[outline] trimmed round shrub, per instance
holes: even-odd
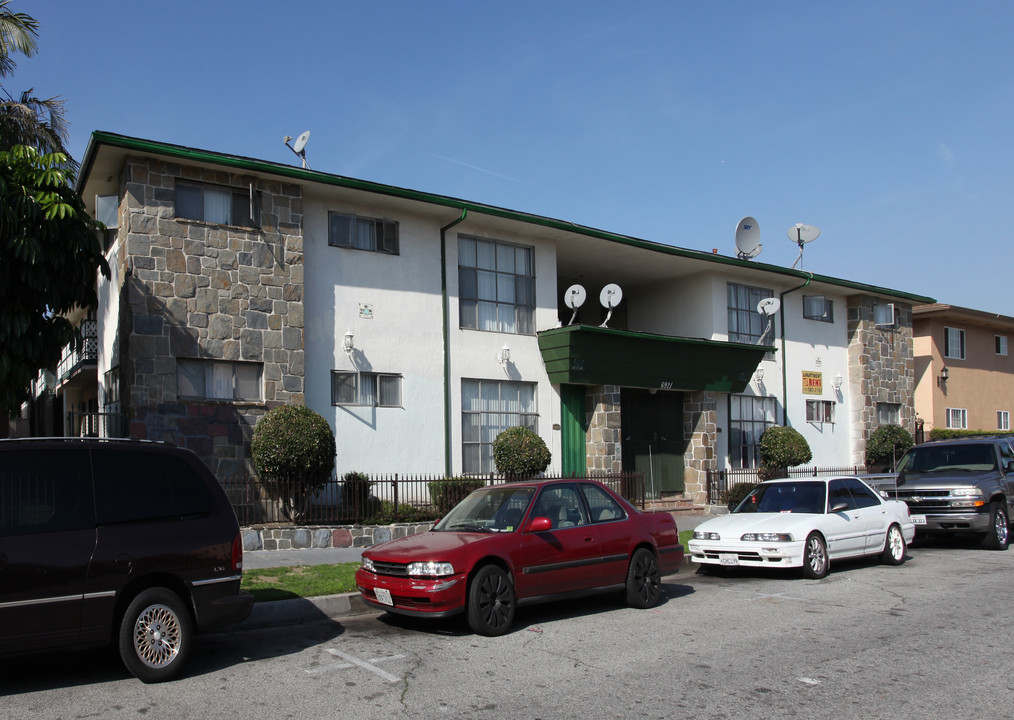
[[[899,425],[882,425],[875,429],[868,440],[866,448],[866,465],[871,466],[880,465],[893,466],[914,443],[913,439],[909,432]]]
[[[734,484],[729,488],[721,493],[720,498],[720,502],[726,505],[731,512],[747,495],[757,487],[757,483],[744,482],[740,482]]]
[[[498,473],[511,476],[530,477],[544,471],[551,462],[551,454],[543,440],[530,428],[523,426],[516,426],[503,431],[495,439],[493,445],[493,459]]]
[[[762,469],[770,473],[809,462],[812,458],[812,453],[806,440],[798,431],[790,427],[774,426],[768,428],[762,435],[759,442],[759,450]],[[768,477],[776,477],[769,474]]]
[[[462,478],[452,478],[430,481],[428,485],[430,497],[436,511],[441,518],[470,493],[474,490],[485,486],[485,478],[464,477]]]

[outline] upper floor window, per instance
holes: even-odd
[[[878,402],[876,405],[877,413],[877,421],[878,425],[901,425],[901,404],[895,403]]]
[[[967,410],[962,408],[947,408],[945,412],[947,429],[967,429]]]
[[[946,327],[944,329],[944,357],[956,359],[965,359],[965,330]]]
[[[256,402],[262,400],[263,368],[260,363],[222,361],[198,359],[177,359],[177,394],[180,398],[226,400]]]
[[[332,371],[332,405],[345,405],[375,407],[402,407],[402,375],[364,372]]]
[[[533,248],[492,240],[459,236],[459,289],[460,327],[520,334],[534,334],[535,282]]]
[[[1008,353],[1008,338],[1005,336],[997,335],[995,338],[995,352],[997,355],[1006,356]]]
[[[807,319],[816,320],[830,323],[833,322],[833,302],[822,295],[816,296],[803,296],[803,316]]]
[[[239,188],[220,186],[177,180],[175,188],[175,213],[177,218],[196,220],[211,223],[247,227],[260,227],[256,219],[259,215],[260,192],[254,190],[252,185],[248,188]]]
[[[893,327],[896,321],[895,306],[893,303],[887,303],[885,304],[874,304],[873,309],[874,325],[880,327]]]
[[[357,249],[390,254],[399,254],[399,227],[397,222],[388,220],[360,217],[355,215],[329,212],[329,246]]]
[[[774,317],[758,312],[757,305],[763,299],[773,297],[773,290],[753,287],[728,282],[727,288],[728,302],[728,331],[729,341],[756,345],[767,332],[767,342],[773,342],[770,333]]]

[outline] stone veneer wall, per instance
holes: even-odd
[[[707,502],[707,472],[718,470],[718,460],[715,449],[717,441],[717,395],[711,391],[684,392],[684,436],[687,441],[687,447],[684,457],[684,476],[685,494],[690,497],[695,505],[704,506]]]
[[[222,481],[252,473],[248,446],[256,420],[273,406],[304,403],[302,198],[300,186],[141,157],[128,158],[122,174],[120,273],[122,281],[119,339],[121,387],[132,437],[164,441],[193,449]],[[180,400],[177,396],[176,363],[177,357],[257,362],[263,364],[263,402],[249,403]],[[260,229],[243,228],[175,218],[174,203],[176,178],[236,188],[246,192],[251,182],[261,195]]]
[[[589,473],[622,473],[621,387],[617,386],[607,385],[588,388],[586,395],[586,410],[588,419],[587,448],[587,469]]]
[[[873,305],[888,302],[872,295],[850,296],[848,303],[848,338],[849,389],[851,408],[851,451],[853,464],[864,464],[866,444],[872,432],[877,426],[877,402],[892,403],[901,405],[901,426],[915,434],[914,392],[915,380],[912,316],[911,305],[895,303],[895,327],[877,327],[873,321]]]

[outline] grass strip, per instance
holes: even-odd
[[[360,564],[355,562],[351,563],[311,565],[244,570],[241,587],[253,594],[256,602],[263,602],[352,592],[356,590],[354,575]]]

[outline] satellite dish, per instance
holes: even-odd
[[[780,300],[773,297],[761,299],[757,306],[757,313],[770,316],[776,313],[780,308]]]
[[[564,301],[568,308],[572,309],[573,313],[570,321],[568,325],[572,324],[576,318],[578,309],[583,305],[587,297],[587,293],[584,287],[578,284],[569,287],[565,293]]]
[[[735,236],[735,240],[737,251],[737,258],[744,260],[749,260],[759,255],[762,250],[762,246],[759,241],[760,235],[759,226],[755,218],[748,216],[741,219],[737,228]]]
[[[311,132],[308,129],[298,136],[294,144],[293,150],[298,154],[301,155],[305,154],[304,151]]]
[[[623,297],[621,288],[617,285],[612,283],[607,285],[601,290],[599,298],[602,306],[608,310],[607,315],[600,327],[606,327],[611,317],[613,311],[619,304]]]
[[[815,226],[798,223],[787,231],[787,235],[791,241],[797,243],[801,251],[792,266],[794,269],[799,262],[802,269],[801,262],[804,247],[807,243],[811,242],[819,237],[821,232],[819,228]]]

